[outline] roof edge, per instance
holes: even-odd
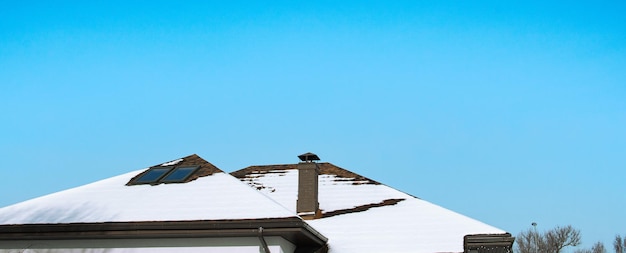
[[[239,237],[258,237],[258,228],[263,227],[263,234],[267,236],[281,236],[295,245],[321,248],[325,245],[328,239],[301,219],[297,217],[290,217],[286,218],[251,219],[231,220],[201,220],[179,221],[153,221],[131,222],[76,223],[36,224],[0,225],[0,241],[5,240],[52,240],[75,239],[133,239],[198,237],[202,238]]]

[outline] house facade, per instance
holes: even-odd
[[[293,164],[252,166],[228,174],[196,155],[192,155],[82,186],[33,199],[0,209],[0,252],[333,252],[510,252],[513,240],[509,233],[407,194],[375,181],[329,163],[318,163],[319,157],[310,153],[299,156],[301,162]]]

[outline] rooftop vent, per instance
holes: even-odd
[[[319,161],[320,159],[317,155],[310,152],[308,152],[304,154],[298,156],[299,159],[304,162],[308,162]]]

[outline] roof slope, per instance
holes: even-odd
[[[427,253],[440,252],[463,252],[463,236],[473,234],[506,234],[506,232],[397,190],[357,174],[328,163],[320,163],[319,190],[319,203],[323,218],[306,221],[329,238],[329,252],[419,252]],[[289,209],[295,212],[297,196],[298,171],[295,164],[283,165],[253,166],[231,173],[231,174],[274,199]]]
[[[177,183],[154,185],[139,185],[125,186],[129,181],[146,170],[138,170],[93,183],[37,198],[6,207],[0,209],[0,224],[35,224],[68,223],[118,222],[135,221],[166,221],[256,219],[294,217],[295,213],[290,211],[229,175],[223,172],[196,155],[175,160],[163,165],[187,164],[202,165],[193,180],[185,183]]]

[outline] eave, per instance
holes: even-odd
[[[0,240],[53,240],[76,239],[135,239],[158,238],[212,238],[235,237],[257,237],[259,233],[259,228],[263,227],[263,236],[279,236],[289,241],[298,247],[315,248],[322,248],[326,243],[328,239],[297,217],[288,218],[251,219],[239,220],[205,220],[183,221],[158,221],[124,222],[82,223],[0,225]]]

